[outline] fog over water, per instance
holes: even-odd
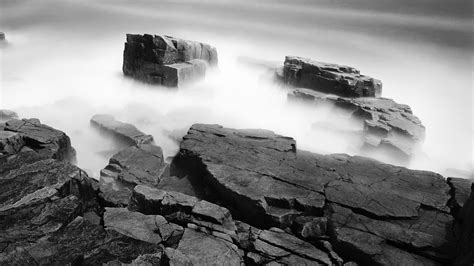
[[[110,113],[119,120],[132,123],[145,132],[154,136],[156,144],[162,147],[166,156],[173,156],[178,150],[178,141],[193,123],[214,123],[237,128],[264,128],[296,138],[298,148],[321,153],[356,153],[353,140],[336,134],[312,129],[313,123],[341,124],[328,109],[289,105],[285,96],[289,90],[272,82],[271,77],[265,70],[239,63],[238,58],[243,56],[283,63],[284,55],[298,55],[321,61],[355,66],[363,73],[383,80],[383,96],[409,105],[426,127],[426,138],[409,167],[430,170],[450,175],[457,169],[456,175],[471,176],[474,168],[473,153],[473,69],[472,10],[471,1],[420,0],[412,1],[366,0],[338,1],[334,0],[258,1],[211,0],[207,1],[109,0],[0,0],[0,31],[5,31],[9,46],[0,49],[0,107],[17,111],[22,118],[38,117],[42,122],[67,132],[78,154],[78,165],[96,176],[117,149],[111,141],[101,136],[89,126],[89,119],[96,113]],[[218,49],[219,68],[208,72],[205,80],[177,90],[151,86],[124,77],[121,69],[125,33],[164,34],[211,44]],[[351,128],[359,126],[344,123],[343,127]]]

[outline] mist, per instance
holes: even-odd
[[[410,168],[435,171],[448,176],[473,177],[474,166],[473,151],[473,59],[471,1],[404,1],[395,5],[389,1],[278,1],[153,1],[149,0],[129,1],[42,0],[38,1],[0,1],[0,30],[6,33],[8,46],[0,49],[0,108],[13,109],[23,118],[37,117],[44,123],[67,132],[77,152],[78,165],[97,178],[100,171],[119,147],[89,126],[89,120],[96,113],[112,114],[120,121],[132,123],[144,132],[154,136],[156,144],[162,147],[166,158],[175,155],[179,147],[179,140],[193,123],[213,123],[236,128],[264,128],[295,138],[299,149],[322,153],[358,154],[356,139],[332,132],[331,127],[354,130],[361,129],[360,123],[343,120],[328,107],[318,108],[287,103],[288,90],[272,81],[272,75],[264,68],[241,63],[238,58],[245,57],[283,63],[285,55],[299,55],[317,60],[353,66],[383,82],[383,96],[409,105],[426,127],[426,138],[410,164]],[[211,44],[218,49],[219,67],[208,72],[204,80],[179,89],[152,86],[124,77],[121,70],[123,47],[126,33],[164,34]],[[328,130],[315,130],[314,124],[328,124]]]

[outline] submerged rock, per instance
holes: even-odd
[[[340,65],[319,62],[304,58],[293,56],[286,56],[283,69],[277,70],[277,75],[284,83],[297,87],[305,88],[346,97],[380,97],[382,90],[382,81],[366,76],[360,74],[360,71],[352,67]]]
[[[367,264],[423,264],[447,263],[453,260],[455,242],[453,232],[454,217],[450,213],[450,187],[444,177],[431,172],[411,170],[382,163],[367,158],[342,155],[319,155],[295,149],[295,140],[266,131],[242,131],[214,125],[192,125],[181,144],[179,153],[173,161],[173,167],[198,176],[206,186],[212,187],[233,211],[235,215],[258,227],[276,226],[282,228],[292,227],[302,234],[301,217],[324,217],[328,219],[329,224],[325,229],[321,223],[312,235],[316,237],[326,230],[337,253],[347,261],[351,260]]]
[[[105,114],[97,114],[92,117],[90,121],[91,125],[105,132],[114,136],[118,141],[130,146],[131,145],[137,146],[143,144],[149,144],[153,143],[153,137],[144,133],[136,128],[134,125],[117,121],[113,116]]]
[[[157,84],[170,87],[178,87],[182,85],[199,79],[205,76],[207,66],[213,66],[217,65],[217,52],[215,48],[207,44],[185,40],[163,35],[151,35],[147,34],[143,35],[131,34],[127,34],[127,40],[125,44],[123,67],[124,74],[145,82],[153,84]]]
[[[363,122],[363,128],[361,152],[369,154],[383,153],[398,162],[403,164],[408,162],[418,144],[424,139],[425,133],[425,129],[418,117],[414,116],[411,109],[408,105],[396,103],[394,100],[385,98],[348,98],[330,95],[306,89],[297,89],[287,94],[290,101],[299,101],[317,105],[328,104],[345,111],[349,114],[348,120],[350,118]]]

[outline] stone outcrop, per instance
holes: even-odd
[[[298,150],[293,139],[265,131],[234,130],[215,125],[198,125],[191,128],[181,144],[179,153],[175,158],[172,166],[191,174],[198,175],[206,186],[212,187],[232,210],[235,215],[246,222],[261,228],[275,227],[284,228],[293,228],[295,234],[307,239],[310,234],[319,241],[328,241],[343,261],[355,261],[365,264],[425,264],[446,263],[454,260],[456,243],[453,231],[454,220],[449,203],[452,199],[450,184],[441,176],[431,172],[411,170],[382,163],[367,158],[342,155],[320,155]],[[327,223],[320,221],[318,217],[326,217]]]
[[[236,130],[214,125],[194,125],[182,141],[180,151],[173,161],[170,174],[178,173],[187,177],[168,178],[166,186],[160,188],[163,159],[160,148],[149,144],[133,145],[115,155],[104,173],[115,179],[131,184],[128,199],[122,198],[125,207],[112,207],[103,197],[102,187],[83,171],[63,158],[53,158],[54,152],[44,153],[42,145],[29,145],[18,141],[20,149],[12,145],[0,168],[0,265],[269,265],[371,265],[392,264],[401,265],[472,264],[473,217],[472,182],[456,178],[446,179],[432,172],[416,171],[381,163],[367,158],[342,155],[320,155],[298,150],[293,139],[265,130]],[[185,191],[200,188],[215,196],[210,200],[178,192],[184,179],[193,183]],[[59,131],[32,121],[38,126],[37,134],[45,126],[54,142]],[[26,134],[24,127],[19,133],[10,130],[9,143],[17,143],[16,134]],[[22,162],[13,165],[10,161]]]
[[[360,71],[352,67],[334,64],[324,63],[315,61],[305,58],[293,56],[286,56],[283,68],[277,70],[277,77],[285,83],[296,87],[305,88],[326,93],[347,97],[380,97],[382,90],[382,81],[360,74]]]
[[[17,167],[27,162],[41,158],[45,159],[50,158],[75,162],[75,151],[71,146],[70,138],[63,132],[55,129],[43,124],[37,119],[25,119],[21,120],[13,119],[6,122],[0,129],[0,162],[0,172]]]
[[[317,105],[321,105],[325,104],[337,109],[346,111],[348,114],[348,119],[354,119],[362,122],[363,126],[361,152],[369,154],[371,153],[384,152],[401,163],[408,162],[414,150],[420,142],[424,139],[425,129],[420,120],[413,113],[411,109],[408,105],[396,103],[394,100],[385,98],[348,98],[330,95],[306,89],[297,89],[287,94],[290,101],[297,101]]]
[[[213,66],[217,65],[217,52],[215,48],[207,44],[185,40],[163,35],[149,35],[127,34],[124,52],[123,70],[124,74],[145,82],[153,84],[157,84],[169,87],[178,87],[182,85],[199,79],[205,76],[207,66]]]
[[[153,144],[153,137],[144,133],[131,124],[121,122],[116,120],[113,116],[105,114],[97,114],[91,118],[90,122],[93,127],[97,128],[107,134],[109,134],[115,137],[117,141],[122,143],[128,146],[133,145],[137,146],[143,144]]]

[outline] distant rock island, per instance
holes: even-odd
[[[152,35],[146,34],[142,35],[134,34],[127,34],[123,58],[123,73],[127,76],[129,76],[147,83],[161,85],[169,87],[178,87],[190,82],[198,80],[204,77],[208,66],[216,66],[218,62],[217,53],[215,48],[207,44],[191,41],[184,40],[164,35]]]

